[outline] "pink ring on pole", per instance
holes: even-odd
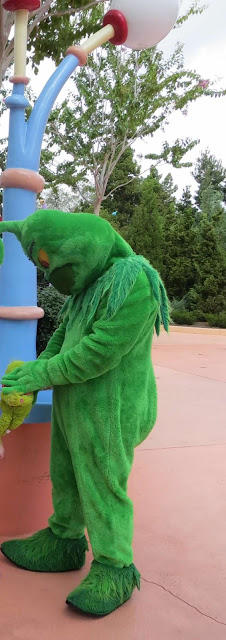
[[[9,168],[2,172],[0,179],[0,184],[1,188],[19,188],[34,192],[35,193],[39,193],[43,190],[45,183],[44,179],[39,173],[32,170],[21,168]]]
[[[88,55],[80,46],[71,46],[67,49],[66,53],[66,57],[68,55],[73,55],[78,58],[80,66],[83,66],[87,63]]]
[[[29,82],[30,81],[28,77],[24,76],[13,76],[9,79],[9,83],[10,82],[14,84],[22,84],[27,85]]]
[[[110,24],[113,28],[115,32],[114,37],[109,41],[113,44],[118,45],[122,45],[126,40],[128,36],[128,25],[125,16],[120,11],[112,9],[108,11],[104,17],[103,22],[103,26]]]

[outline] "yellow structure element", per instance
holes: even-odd
[[[19,427],[23,422],[26,417],[30,412],[32,407],[34,397],[34,393],[26,394],[20,394],[16,392],[12,392],[11,394],[4,394],[2,390],[1,395],[0,405],[2,412],[0,419],[0,457],[3,457],[4,450],[2,446],[2,437],[6,432],[8,430],[13,430]],[[24,363],[21,361],[14,361],[6,368],[6,373],[9,373]]]
[[[15,11],[14,16],[15,23],[14,38],[14,77],[21,77],[26,76],[26,67],[27,45],[27,33],[28,19],[29,11],[26,9],[22,9]]]
[[[112,39],[114,37],[115,33],[113,26],[109,24],[110,25],[107,25],[91,36],[81,45],[83,50],[85,50],[86,53],[90,53],[96,49],[96,48]]]

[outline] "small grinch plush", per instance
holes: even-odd
[[[23,394],[13,391],[9,394],[5,394],[2,390],[1,395],[0,406],[2,410],[2,414],[0,418],[0,458],[3,458],[4,454],[4,448],[2,444],[2,437],[7,431],[11,431],[19,427],[23,422],[25,418],[30,412],[32,407],[34,393]],[[24,364],[22,361],[15,361],[10,363],[6,370],[6,373],[10,373],[12,371],[16,368]]]

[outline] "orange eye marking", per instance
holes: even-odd
[[[49,268],[49,258],[46,252],[42,249],[41,248],[38,254],[38,259],[40,264],[45,268]]]

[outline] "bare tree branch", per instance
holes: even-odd
[[[125,135],[121,146],[121,147],[120,151],[115,158],[111,165],[112,166],[109,166],[108,170],[105,176],[104,187],[104,193],[105,193],[108,182],[108,181],[114,170],[120,159],[124,153],[124,152],[127,147],[126,143],[127,139],[126,133]]]
[[[49,11],[52,1],[53,0],[46,0],[46,2],[42,5],[38,11],[39,12],[34,12],[30,17],[35,16],[34,20],[31,21],[33,22],[29,22],[28,29],[28,37],[29,37],[34,28],[43,20],[47,19],[49,15]]]
[[[73,9],[73,8],[66,10],[62,11],[52,12],[49,14],[49,17],[62,17],[60,16],[75,14],[81,12],[81,10],[88,9],[98,4],[100,4],[100,2],[104,2],[104,0],[93,0],[84,7],[77,8]],[[46,19],[47,18],[42,18],[42,20]]]
[[[165,162],[161,162],[159,159],[157,162],[153,164],[149,167],[138,174],[134,176],[126,182],[118,185],[114,188],[106,195],[103,198],[103,200],[105,200],[114,192],[120,188],[126,186],[137,178],[138,178],[145,173],[146,173],[151,170],[149,169],[152,167],[155,167],[160,166],[165,164]]]
[[[121,188],[128,185],[129,184],[141,175],[142,174],[137,174],[137,175],[132,177],[132,178],[125,182],[119,185],[118,185],[114,188],[106,195],[103,198],[103,200],[105,200],[113,193],[120,188]],[[147,168],[146,170],[141,173],[143,173],[149,170]]]
[[[43,21],[48,20],[46,19],[57,17],[61,17],[65,15],[74,15],[80,12],[95,6],[105,0],[93,0],[84,7],[74,8],[69,9],[62,11],[55,11],[46,13],[52,2],[52,0],[48,0],[42,7],[43,11],[39,10],[39,11],[36,17],[31,23],[28,29],[28,35],[30,35],[34,28]],[[33,15],[36,15],[35,11]]]

